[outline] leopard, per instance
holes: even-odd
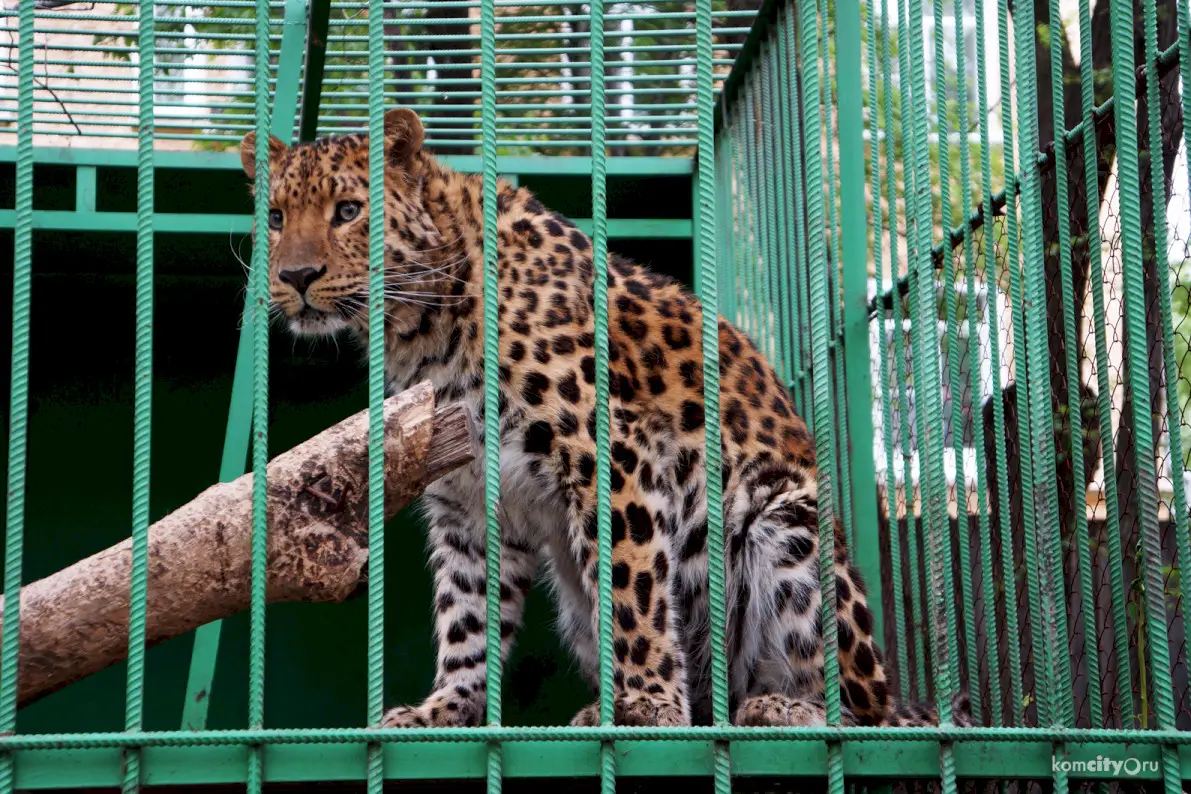
[[[370,223],[384,224],[384,382],[390,395],[429,380],[438,402],[464,404],[476,422],[478,447],[499,446],[499,582],[486,581],[484,456],[428,485],[418,502],[425,521],[433,591],[435,675],[431,693],[420,704],[392,706],[383,716],[381,728],[470,727],[484,723],[487,701],[487,588],[499,587],[500,657],[508,659],[532,584],[544,578],[555,605],[557,631],[581,674],[599,691],[599,622],[597,438],[596,279],[594,240],[567,217],[547,209],[529,189],[500,178],[495,188],[495,263],[485,263],[485,175],[455,171],[428,150],[418,114],[398,106],[383,115],[383,215],[371,217],[369,138],[366,133],[336,134],[289,146],[271,135],[268,144],[268,229],[269,302],[293,334],[306,337],[350,336],[366,347],[369,341]],[[605,611],[611,621],[614,725],[682,726],[712,722],[711,619],[703,306],[681,283],[613,253],[607,259],[607,365],[612,603]],[[731,722],[743,726],[825,725],[825,665],[820,583],[819,478],[814,440],[772,364],[734,324],[720,316],[715,326],[720,406],[725,641]],[[829,562],[835,583],[840,705],[844,725],[937,724],[934,706],[900,703],[891,692],[864,587],[836,520]],[[485,273],[495,276],[499,437],[486,439]],[[256,174],[256,136],[250,131],[240,143],[242,165],[249,178]],[[575,714],[572,726],[600,725],[598,700]]]

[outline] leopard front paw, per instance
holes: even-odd
[[[649,727],[689,725],[689,720],[678,705],[665,701],[655,700],[645,695],[625,695],[615,698],[613,720],[615,726]],[[572,720],[570,724],[575,727],[596,727],[600,725],[600,705],[598,701],[579,711]]]
[[[400,706],[390,709],[382,718],[381,728],[469,727],[479,726],[483,720],[484,702],[474,697],[464,697],[454,692],[445,694],[436,693],[419,706]]]

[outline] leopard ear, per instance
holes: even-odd
[[[240,147],[241,160],[243,169],[249,178],[255,179],[256,136],[255,132],[249,132],[243,138]],[[270,134],[269,139],[269,160],[271,164],[275,163],[288,152],[288,147],[281,141]]]
[[[407,108],[397,108],[387,112],[384,117],[384,142],[387,161],[392,165],[404,165],[421,150],[424,138],[424,131],[421,121],[415,112]]]

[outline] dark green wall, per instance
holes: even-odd
[[[24,579],[41,578],[128,536],[131,507],[133,327],[135,240],[132,234],[36,233],[34,238],[30,416]],[[153,520],[189,501],[218,476],[245,275],[232,249],[247,257],[251,242],[243,236],[158,235],[156,243],[152,496]],[[285,604],[268,608],[266,722],[271,727],[359,726],[365,721],[365,599],[341,605]],[[271,335],[271,453],[282,451],[365,406],[366,368],[352,343],[296,341],[279,329]],[[430,580],[425,566],[424,527],[402,515],[387,527],[386,701],[415,702],[426,693],[433,675],[430,623]],[[506,672],[504,714],[507,725],[564,723],[590,696],[554,637],[552,608],[540,587],[527,605],[526,628]],[[124,667],[120,664],[23,709],[19,719],[20,732],[120,730],[123,725]],[[158,210],[168,212],[225,212],[250,209],[240,172],[175,171],[158,174]],[[208,723],[216,729],[246,725],[248,621],[243,614],[225,622]],[[146,728],[175,729],[180,724],[192,638],[186,635],[153,649],[148,656]],[[610,179],[611,218],[690,217],[690,180],[672,177],[647,180]],[[692,249],[689,241],[613,241],[611,248],[689,282]],[[590,216],[589,183],[584,178],[536,178],[523,180],[550,206],[578,218]],[[35,206],[39,209],[73,209],[74,171],[66,167],[37,168]],[[135,173],[127,168],[99,170],[99,210],[132,210],[135,206]],[[0,326],[11,327],[12,232],[0,232]],[[12,166],[0,167],[0,207],[12,208]],[[2,376],[5,428],[8,421],[8,377]],[[8,373],[10,345],[4,345],[3,368]]]

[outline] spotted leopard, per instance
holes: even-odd
[[[710,719],[709,608],[701,305],[676,282],[612,255],[608,277],[611,438],[611,506],[615,722],[633,725],[686,725]],[[598,672],[595,447],[596,422],[592,242],[573,222],[543,206],[529,190],[500,181],[497,191],[501,565],[499,586],[502,658],[510,651],[531,583],[544,565],[556,603],[560,633],[593,685]],[[824,661],[820,607],[816,454],[812,438],[771,366],[746,336],[721,317],[718,323],[730,694],[736,724],[803,725],[823,722]],[[397,108],[385,114],[385,378],[390,393],[429,378],[440,401],[465,403],[484,427],[483,177],[456,173],[422,149],[423,127],[414,112]],[[296,335],[329,335],[346,331],[367,342],[369,192],[368,136],[342,135],[291,147],[269,140],[270,297]],[[431,484],[423,496],[433,573],[437,672],[432,693],[420,705],[390,709],[384,726],[473,726],[485,714],[485,506],[482,461]],[[931,707],[897,705],[891,696],[863,587],[837,526],[834,542],[841,696],[847,723],[920,724],[937,720]],[[255,138],[249,133],[241,147],[244,171],[254,175]],[[584,726],[599,721],[595,705],[580,710],[571,723]]]

